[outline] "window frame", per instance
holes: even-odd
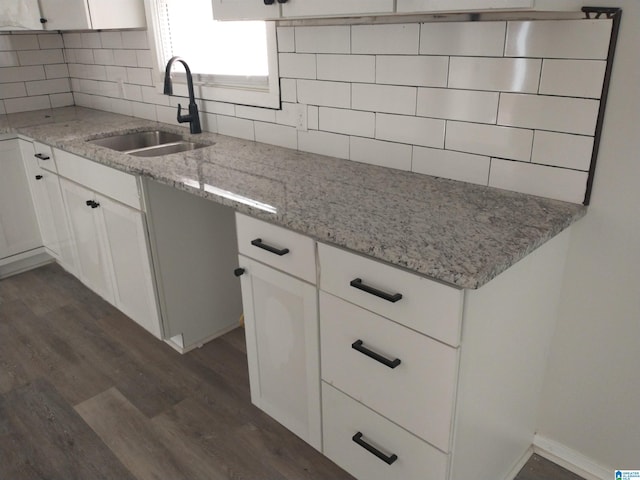
[[[281,108],[276,29],[275,21],[266,21],[268,67],[267,88],[259,85],[249,77],[225,75],[201,75],[193,71],[194,83],[194,91],[196,98],[206,101],[216,101],[244,105],[277,109]],[[147,29],[154,66],[153,81],[157,91],[163,94],[165,67],[161,43],[159,14],[156,0],[145,0],[145,8],[147,19]],[[177,63],[172,74],[174,82],[174,95],[187,97],[186,75],[180,72],[180,68]],[[190,60],[185,55],[185,61]]]

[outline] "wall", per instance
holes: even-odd
[[[279,27],[277,32],[283,105],[281,111],[215,102],[201,102],[204,129],[211,131],[311,152],[577,202],[583,201],[603,80],[611,25],[608,19],[527,22],[514,21]],[[152,61],[145,32],[64,33],[65,50],[76,104],[175,124],[177,98],[160,95],[154,85]],[[295,130],[299,109],[307,118],[308,131]]]
[[[69,78],[68,70],[63,55],[63,44],[62,35],[56,33],[38,34],[18,34],[0,33],[0,114],[65,106],[74,104]]]
[[[613,468],[640,469],[640,187],[640,56],[637,49],[640,44],[640,3],[636,0],[619,0],[598,3],[624,8],[591,204],[587,216],[574,226],[563,290],[559,324],[553,346],[540,414],[539,434],[572,449],[604,466],[609,472],[608,478],[613,478]]]

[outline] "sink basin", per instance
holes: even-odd
[[[167,132],[158,130],[117,135],[88,141],[92,144],[98,145],[135,156],[146,157],[160,156],[187,151],[209,146],[212,144],[202,143],[198,143],[186,140],[182,135],[171,132]]]

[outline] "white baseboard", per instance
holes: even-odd
[[[514,479],[528,461],[531,456],[534,452],[534,447],[532,446],[525,451],[520,459],[516,463],[510,471],[508,475],[503,480],[514,480]]]
[[[534,452],[543,457],[588,480],[609,480],[613,478],[614,472],[614,468],[607,467],[599,464],[590,458],[560,443],[543,436],[536,434],[534,438]]]

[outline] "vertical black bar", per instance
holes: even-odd
[[[596,166],[603,126],[612,68],[619,30],[622,12],[622,9],[603,9],[606,14],[613,21],[604,79],[599,108],[595,133],[594,138],[594,142],[585,195],[583,205],[589,205],[592,191]],[[598,9],[593,9],[588,6],[582,9],[588,14]]]

